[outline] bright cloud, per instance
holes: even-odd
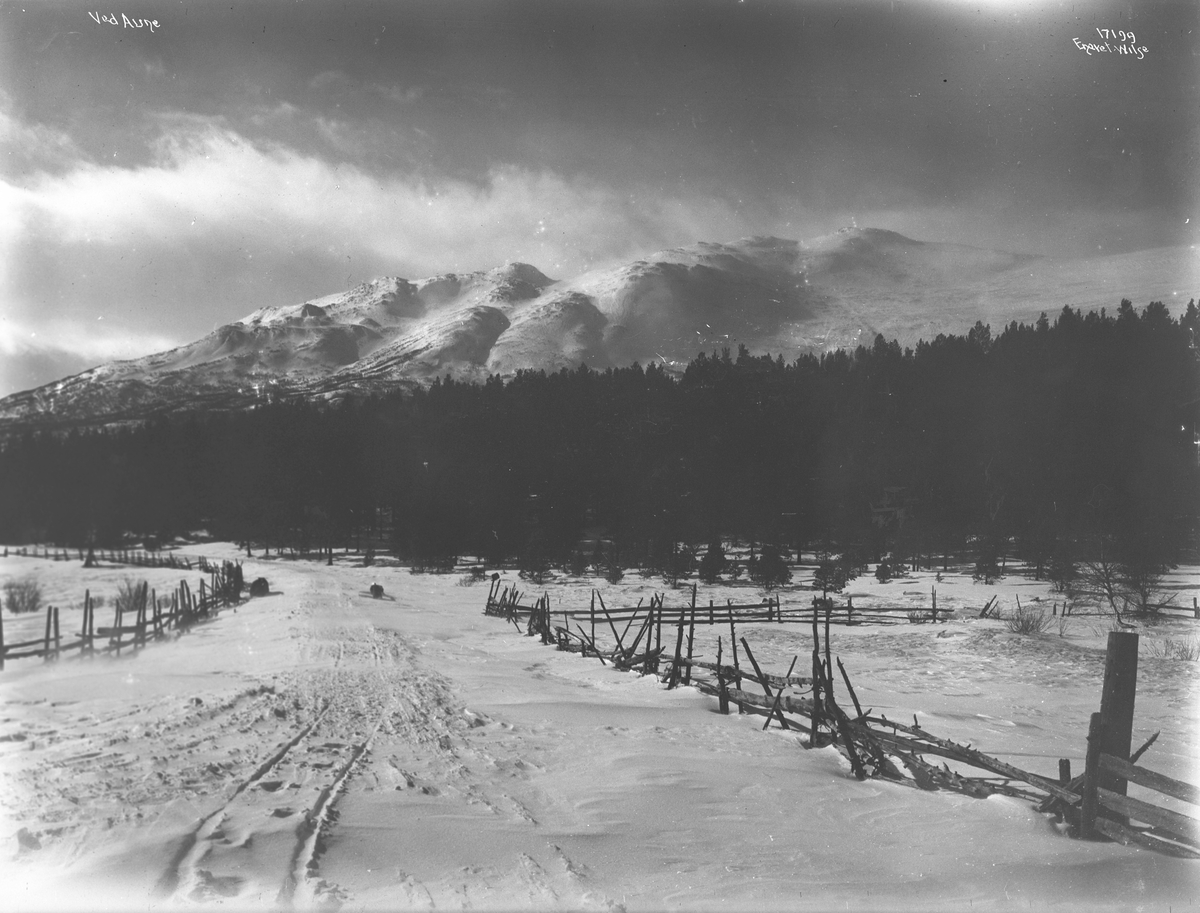
[[[124,166],[77,159],[72,167],[0,183],[0,297],[8,316],[0,328],[0,344],[9,354],[54,348],[75,353],[86,360],[133,356],[191,338],[267,304],[286,304],[334,291],[383,273],[418,278],[442,272],[484,269],[512,260],[530,261],[552,276],[568,276],[596,265],[699,239],[733,237],[758,231],[760,226],[720,199],[679,200],[655,191],[618,193],[592,180],[570,179],[550,170],[498,165],[478,181],[375,174],[359,166],[325,160],[278,143],[255,142],[216,119],[163,118],[169,126],[150,165]],[[40,141],[27,130],[22,140]]]
[[[260,146],[227,128],[211,127],[199,132],[177,134],[165,139],[160,163],[133,169],[83,163],[65,175],[42,175],[23,190],[11,188],[29,225],[40,215],[63,244],[190,244],[199,234],[228,233],[274,245],[301,237],[337,248],[359,248],[421,272],[486,267],[510,258],[535,258],[548,269],[579,269],[579,250],[601,250],[610,258],[646,250],[647,245],[727,234],[743,221],[718,199],[689,204],[653,195],[617,194],[599,184],[567,179],[550,171],[498,166],[479,184],[458,180],[431,181],[373,175],[354,166],[332,163],[285,148]]]

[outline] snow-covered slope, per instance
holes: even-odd
[[[416,281],[385,276],[341,293],[288,306],[263,308],[188,345],[139,359],[115,363],[0,400],[0,427],[38,423],[71,424],[121,421],[194,406],[233,407],[254,403],[269,395],[338,397],[354,391],[381,391],[446,375],[470,381],[527,368],[553,370],[585,364],[598,369],[654,360],[678,367],[701,351],[744,345],[754,352],[782,353],[786,357],[871,341],[879,333],[908,345],[941,333],[964,332],[979,319],[996,327],[1064,307],[1112,308],[1125,296],[1141,304],[1160,298],[1177,312],[1200,285],[1200,261],[1192,248],[1172,248],[1069,262],[913,239],[885,230],[852,228],[806,242],[767,237],[665,250],[633,262],[554,282],[529,264],[514,263],[485,272],[443,275]]]

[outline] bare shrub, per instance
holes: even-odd
[[[480,566],[471,566],[456,584],[459,586],[471,586],[488,578],[484,567]]]
[[[1128,614],[1145,619],[1156,619],[1163,607],[1171,605],[1175,599],[1164,591],[1164,578],[1169,565],[1144,554],[1127,554],[1123,561],[1115,558],[1116,549],[1108,543],[1102,543],[1093,559],[1083,563],[1076,578],[1066,592],[1088,596],[1100,605],[1107,604],[1119,619]]]
[[[1161,641],[1148,640],[1145,645],[1148,653],[1153,656],[1169,659],[1185,661],[1200,661],[1200,638],[1192,636],[1177,640],[1172,638],[1165,638]]]
[[[1060,614],[1052,617],[1056,623],[1059,636],[1064,637],[1071,621],[1070,616],[1066,613],[1064,605],[1064,611]]]
[[[1025,607],[1018,604],[1017,609],[1004,619],[1009,632],[1028,635],[1043,633],[1050,625],[1052,617],[1046,614],[1042,608]]]
[[[147,585],[143,582],[136,581],[131,578],[125,578],[119,586],[118,593],[114,600],[114,606],[120,613],[135,612],[140,604],[140,600],[144,599],[143,588]]]
[[[4,585],[4,605],[7,610],[13,613],[33,613],[39,611],[42,605],[43,594],[40,585],[34,577],[27,577],[17,580],[7,581]]]

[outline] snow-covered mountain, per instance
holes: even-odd
[[[908,345],[941,333],[964,332],[980,319],[998,329],[1012,320],[1030,321],[1068,305],[1087,309],[1116,306],[1120,299],[1164,300],[1176,313],[1200,285],[1200,262],[1193,248],[1168,248],[1107,257],[1063,261],[948,244],[916,241],[890,231],[852,228],[804,243],[768,237],[666,250],[634,262],[555,282],[529,264],[515,263],[484,272],[443,275],[416,281],[393,277],[378,278],[341,293],[285,307],[264,308],[177,349],[101,367],[0,400],[0,426],[91,424],[127,420],[198,406],[236,408],[274,396],[334,397],[427,382],[438,375],[473,380],[529,368],[553,370],[585,364],[599,369],[652,360],[678,367],[701,351],[745,345],[752,351],[786,356],[870,342],[879,333]]]

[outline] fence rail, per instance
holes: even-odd
[[[657,594],[651,598],[655,624],[671,626],[686,625],[727,625],[735,623],[811,624],[815,618],[828,624],[847,625],[872,624],[895,624],[905,622],[944,622],[954,615],[953,610],[939,609],[934,591],[930,608],[925,609],[908,606],[874,606],[864,609],[856,608],[851,598],[843,605],[835,605],[831,598],[813,597],[809,605],[784,606],[778,594],[755,603],[717,603],[711,599],[706,606],[697,600],[697,587],[692,585],[689,605],[665,606],[665,596]],[[589,608],[555,609],[554,616],[563,619],[568,632],[573,624],[586,620],[594,639],[597,623],[630,625],[640,619],[644,620],[651,611],[651,605],[642,605],[608,608],[599,592],[593,588]],[[504,587],[498,579],[493,579],[485,605],[484,614],[514,619],[527,619],[535,607],[520,602],[524,594],[514,585]]]
[[[1200,787],[1139,766],[1103,750],[1109,729],[1113,728],[1113,720],[1105,720],[1102,711],[1092,714],[1089,730],[1087,763],[1082,785],[1080,835],[1088,839],[1101,835],[1125,845],[1140,845],[1173,855],[1200,858],[1200,819],[1125,794],[1128,782],[1193,805],[1200,805]],[[1141,822],[1141,828],[1131,822]]]
[[[13,556],[38,558],[57,562],[78,560],[88,567],[92,567],[101,562],[141,567],[192,570],[192,561],[186,556],[143,549],[69,549],[62,547],[43,546],[40,552],[36,546],[10,549],[6,546],[3,551],[3,557]],[[200,557],[200,570],[207,572],[206,560]],[[72,551],[78,556],[73,557]]]

